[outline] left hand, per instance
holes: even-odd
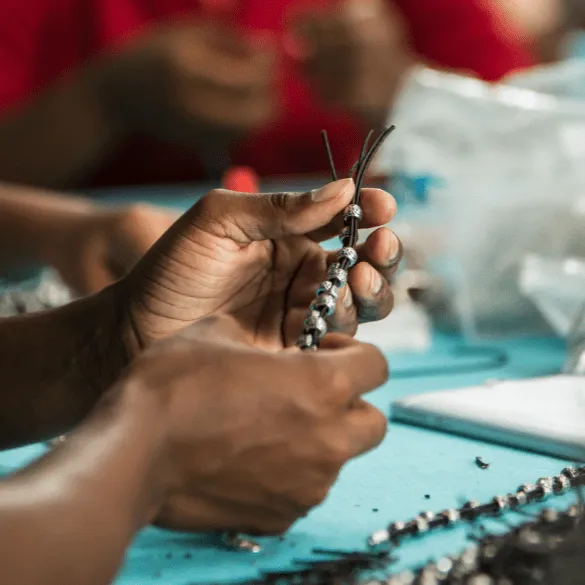
[[[326,102],[340,106],[354,113],[369,125],[375,127],[384,125],[403,76],[412,62],[407,45],[405,28],[400,16],[387,0],[339,0],[330,10],[316,10],[293,20],[295,32],[301,44],[300,58],[311,81]]]
[[[117,298],[122,301],[121,313],[129,317],[119,334],[137,346],[129,348],[129,356],[155,341],[180,330],[190,323],[211,315],[228,314],[236,318],[248,335],[249,342],[264,349],[277,350],[293,345],[302,331],[302,324],[319,283],[326,279],[326,266],[335,260],[336,252],[327,253],[318,243],[339,233],[343,225],[343,210],[351,202],[355,188],[353,182],[346,179],[325,186],[317,191],[301,194],[286,193],[265,195],[236,193],[224,190],[213,190],[172,226],[128,276],[119,283]],[[380,227],[358,249],[360,262],[350,270],[348,286],[342,289],[335,314],[328,325],[331,330],[354,334],[359,323],[384,318],[392,309],[393,299],[389,281],[401,257],[401,247],[397,238],[388,228]],[[396,209],[393,197],[378,189],[363,189],[361,201],[364,216],[360,227],[379,227],[392,219]]]
[[[180,215],[176,212],[159,209],[146,205],[136,205],[120,209],[100,209],[84,215],[66,229],[66,233],[60,235],[58,248],[53,255],[51,263],[58,272],[66,285],[79,295],[85,295],[97,292],[127,274],[130,270]]]

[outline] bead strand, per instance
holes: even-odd
[[[319,287],[304,322],[303,332],[297,341],[297,346],[305,351],[317,351],[321,340],[327,334],[327,324],[326,319],[334,315],[339,295],[347,283],[349,270],[358,262],[358,254],[356,249],[359,233],[359,223],[363,218],[363,210],[359,204],[362,184],[369,164],[380,146],[387,136],[394,130],[393,126],[381,132],[370,149],[369,142],[373,132],[369,133],[364,143],[358,160],[350,172],[350,178],[355,175],[356,187],[352,203],[346,207],[343,214],[344,226],[339,236],[342,246],[337,255],[337,261],[329,266],[327,279]],[[323,130],[322,134],[333,180],[337,180],[337,174],[326,132]]]
[[[541,478],[534,484],[522,484],[515,493],[502,496],[497,496],[485,504],[472,500],[467,502],[459,509],[454,508],[445,510],[435,515],[431,512],[424,512],[408,522],[394,522],[385,529],[377,531],[370,536],[368,544],[373,547],[387,542],[397,545],[403,538],[420,536],[434,529],[441,527],[450,527],[462,521],[472,521],[482,516],[497,515],[508,509],[515,509],[530,503],[543,501],[552,495],[561,495],[580,483],[585,477],[585,466],[580,468],[566,467],[558,476]]]

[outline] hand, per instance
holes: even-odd
[[[80,215],[77,221],[70,223],[59,236],[59,242],[52,255],[51,263],[59,273],[65,284],[78,294],[85,295],[99,291],[125,275],[173,223],[178,217],[177,213],[144,205],[138,205],[121,209],[91,211]]]
[[[377,127],[384,124],[402,78],[412,62],[406,42],[405,28],[397,11],[393,9],[387,0],[342,0],[329,10],[319,10],[299,17],[294,21],[294,29],[303,47],[299,56],[304,63],[306,72],[325,101],[343,107],[360,117],[370,126]]]
[[[234,319],[213,317],[204,320],[163,342],[156,343],[135,361],[122,387],[131,418],[148,403],[154,404],[157,424],[162,424],[166,438],[163,460],[156,466],[159,477],[152,485],[162,496],[150,515],[158,525],[173,529],[195,531],[235,530],[253,534],[278,534],[323,501],[343,465],[349,460],[377,446],[385,435],[386,416],[362,399],[361,395],[383,384],[388,376],[387,362],[377,349],[342,336],[330,336],[318,353],[306,354],[295,348],[276,353],[263,351],[250,343],[249,335]]]
[[[235,316],[252,342],[260,347],[278,350],[294,344],[302,330],[302,324],[319,283],[325,279],[327,264],[334,261],[336,253],[326,253],[318,243],[339,233],[343,224],[342,212],[352,199],[355,187],[353,181],[346,179],[305,194],[247,195],[222,190],[212,191],[183,216],[159,241],[120,285],[119,298],[128,317],[122,336],[133,341],[133,354],[155,340],[166,336],[205,316],[223,313]],[[390,312],[393,302],[389,281],[401,258],[401,245],[389,228],[384,227],[373,232],[358,250],[360,262],[350,270],[349,285],[342,290],[335,315],[330,321],[330,329],[354,334],[359,321],[370,321],[383,318]],[[363,227],[373,227],[387,223],[395,214],[395,203],[390,195],[377,189],[364,189],[362,193]]]
[[[111,58],[104,67],[103,87],[117,119],[126,129],[151,133],[163,138],[210,148],[209,139],[229,140],[262,126],[271,118],[274,108],[273,71],[273,51],[263,43],[248,40],[228,29],[213,25],[182,24],[159,29],[140,38],[124,51]]]

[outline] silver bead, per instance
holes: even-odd
[[[546,508],[548,509],[543,510],[540,515],[541,519],[546,523],[553,523],[557,521],[559,517],[557,510],[550,508]]]
[[[325,281],[320,284],[317,290],[316,294],[318,296],[322,294],[329,294],[337,299],[339,295],[339,288],[330,281]]]
[[[542,500],[550,496],[553,492],[553,479],[550,477],[542,477],[537,482],[537,486],[541,488],[542,494],[538,498],[538,500]]]
[[[430,521],[434,519],[435,515],[433,512],[429,511],[425,511],[420,514],[419,515],[419,516],[427,521]]]
[[[346,222],[353,217],[359,221],[363,218],[363,212],[360,206],[355,204],[351,204],[347,206],[344,212],[344,219]]]
[[[400,535],[404,530],[406,526],[405,522],[400,521],[396,521],[390,525],[389,530],[390,537],[393,538]]]
[[[570,480],[574,479],[578,476],[578,472],[576,468],[574,467],[569,466],[569,467],[564,468],[561,473]]]
[[[327,316],[331,316],[335,312],[336,306],[336,299],[332,295],[325,293],[319,295],[313,303],[311,307],[317,309],[315,310],[326,309],[327,311]]]
[[[344,247],[346,245],[346,241],[349,241],[350,233],[351,235],[351,230],[349,226],[345,226],[342,230],[339,235],[339,238],[341,242]]]
[[[312,315],[305,319],[304,326],[305,332],[313,334],[317,340],[321,339],[327,332],[327,325],[324,319],[319,316],[314,316]]]
[[[569,479],[564,475],[558,475],[553,478],[553,488],[555,493],[562,494],[571,489],[571,483]]]
[[[526,494],[533,492],[536,488],[537,487],[533,484],[523,484],[518,488],[517,492],[523,492]]]
[[[340,268],[339,264],[335,263],[330,266],[328,274],[329,279],[333,281],[334,280],[336,281],[341,289],[347,282],[348,274],[346,270]]]
[[[443,578],[449,574],[453,567],[453,562],[450,558],[444,557],[437,562],[437,569],[440,574]]]
[[[522,491],[520,491],[513,495],[513,497],[515,497],[517,501],[517,505],[522,506],[526,504],[527,504],[528,500],[526,494],[526,492]]]
[[[420,516],[418,516],[413,520],[414,526],[415,524],[417,534],[421,534],[425,533],[429,531],[429,526],[428,521],[424,518]]]
[[[389,541],[390,535],[387,530],[380,530],[375,532],[369,537],[368,542],[368,546],[375,547]]]
[[[480,506],[480,504],[478,501],[474,500],[470,500],[464,504],[462,508],[465,510],[472,510]]]
[[[357,263],[358,259],[358,255],[355,249],[350,247],[345,247],[338,251],[338,260],[345,258],[349,261],[349,268],[353,267]]]
[[[299,348],[304,349],[312,347],[314,344],[313,335],[309,333],[306,333],[301,335],[298,339],[296,344]]]
[[[504,496],[495,496],[492,501],[497,507],[497,511],[500,512],[508,508],[509,505],[508,498]]]
[[[445,510],[439,514],[441,515],[440,516],[444,517],[448,520],[448,525],[454,524],[460,520],[460,514],[458,510],[453,508]]]

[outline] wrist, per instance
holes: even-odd
[[[132,513],[131,519],[136,530],[154,522],[160,511],[168,494],[173,488],[174,484],[169,455],[169,433],[166,394],[160,386],[154,387],[146,371],[140,365],[131,369],[101,401],[100,406],[101,414],[110,417],[113,411],[114,420],[109,420],[126,438],[121,441],[121,449],[127,450],[128,466],[133,468],[133,476],[137,483],[127,504]]]

